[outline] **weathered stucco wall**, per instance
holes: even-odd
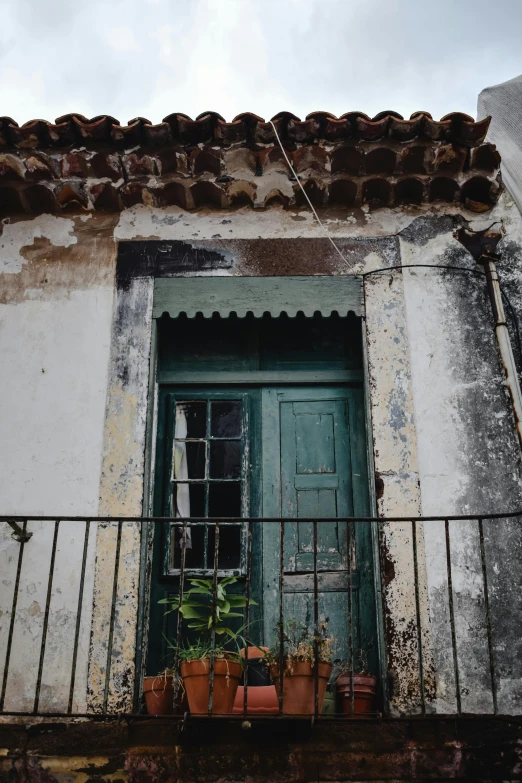
[[[252,721],[251,729],[243,730],[240,722],[213,721],[211,725],[194,720],[185,725],[162,719],[153,720],[34,723],[27,720],[28,725],[0,726],[0,746],[6,750],[0,757],[0,782],[9,783],[164,783],[179,781],[234,783],[238,781],[292,783],[346,782],[405,783],[416,781],[443,783],[458,781],[489,783],[493,781],[519,782],[522,768],[521,729],[519,722],[492,718],[476,719],[447,719],[436,717],[425,720],[319,723],[312,727],[308,721]]]
[[[102,219],[92,231],[87,219],[44,216],[31,220],[3,222],[0,243],[0,351],[2,370],[0,377],[0,476],[1,514],[97,515],[112,312],[115,253],[111,227]],[[39,662],[54,524],[28,523],[34,537],[25,549],[20,578],[20,587],[5,708],[32,709]],[[58,533],[53,594],[48,623],[47,654],[43,662],[40,710],[62,710],[67,708],[74,633],[79,593],[79,577],[84,545],[85,524],[62,522]],[[20,546],[1,525],[0,566],[3,581],[0,623],[0,678],[3,672],[14,583]],[[74,707],[85,710],[85,697],[95,535],[90,531],[83,619],[80,630]]]
[[[522,508],[520,449],[515,432],[512,412],[492,323],[491,307],[483,278],[473,274],[420,268],[403,271],[417,439],[422,510],[425,515],[498,513]],[[491,712],[493,707],[479,529],[478,521],[449,524],[456,635],[457,673],[453,662],[449,606],[446,544],[443,522],[424,523],[432,636],[436,642],[437,696],[434,706],[438,711],[456,711],[456,676],[459,680],[463,712]],[[521,606],[518,571],[522,555],[522,531],[517,521],[484,521],[484,548],[492,628],[494,673],[499,713],[519,712],[521,708],[522,665],[520,643],[516,629]],[[475,262],[453,236],[456,220],[442,217],[439,221],[420,221],[401,233],[402,264],[464,267],[476,272]],[[504,220],[506,235],[503,245],[512,248],[511,256],[498,264],[501,279],[520,273],[520,261],[514,263],[514,247],[521,248],[521,219],[506,196],[495,214],[471,222],[469,228],[480,230],[500,217]]]
[[[384,267],[418,263],[474,266],[452,234],[458,224],[477,215],[454,215],[454,209],[327,213],[323,217],[348,261],[343,263],[308,213],[281,210],[186,213],[176,207],[160,210],[139,206],[115,216],[56,218],[48,216],[3,225],[2,259],[11,265],[2,275],[1,362],[11,370],[4,375],[2,399],[4,509],[7,513],[140,515],[142,506],[150,344],[151,285],[146,275],[114,288],[117,241],[149,239],[176,240],[229,253],[232,262],[215,274],[359,274]],[[373,442],[380,515],[432,514],[513,509],[521,505],[520,458],[482,280],[438,271],[402,270],[368,276],[365,283]],[[383,533],[385,608],[392,704],[396,711],[418,711],[420,695],[415,597],[412,592],[413,558],[412,526],[389,526]],[[439,528],[417,528],[422,633],[427,693],[436,709],[453,710],[454,690],[448,653],[447,587]],[[52,532],[39,523],[24,553],[19,604],[21,624],[14,641],[8,695],[19,708],[28,708],[38,666],[37,643],[41,633]],[[490,682],[473,680],[485,660],[477,544],[474,529],[452,530],[459,648],[467,694],[463,709],[490,709]],[[504,712],[519,708],[520,675],[515,662],[521,659],[505,603],[518,612],[517,577],[521,543],[515,525],[504,522],[501,535],[486,529],[497,629],[511,639],[508,651],[499,649],[499,704]],[[42,683],[61,682],[61,689],[45,691],[54,709],[64,704],[84,529],[71,533],[71,523],[61,525],[49,624],[61,628],[45,661]],[[139,563],[139,535],[129,527],[121,533],[119,597],[122,610],[116,613],[108,702],[115,710],[129,709],[132,697]],[[117,543],[117,529],[112,524],[91,533],[85,606],[96,594],[89,678],[89,706],[98,710],[103,702],[107,657],[107,625],[114,587],[110,576]],[[4,590],[0,663],[3,657],[19,545],[6,534],[2,540]],[[506,219],[506,247],[512,259],[522,257],[521,225],[505,198],[493,211]],[[78,704],[84,704],[90,615],[82,626],[81,679],[77,681]],[[515,304],[521,309],[519,266],[508,274]],[[301,239],[294,250],[262,240],[293,239]],[[18,678],[22,671],[31,675],[22,697]]]

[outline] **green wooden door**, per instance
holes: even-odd
[[[307,518],[305,523],[286,522],[284,532],[284,616],[313,628],[313,519],[317,520],[318,550],[319,617],[329,617],[329,629],[336,639],[334,656],[347,658],[363,649],[371,669],[377,671],[374,573],[370,524],[361,522],[352,524],[351,531],[341,517],[369,516],[368,487],[362,389],[334,386],[289,387],[256,389],[162,389],[159,397],[155,514],[177,517],[179,486],[191,486],[187,516],[215,518],[233,516]],[[165,639],[176,637],[175,615],[165,618],[158,600],[179,591],[179,529],[174,525],[157,525],[152,566],[148,669],[153,674],[171,663]],[[252,596],[258,603],[251,611],[250,640],[258,644],[274,642],[279,609],[280,528],[278,522],[254,523],[252,543]],[[238,575],[237,592],[245,591],[244,525],[222,529],[218,575]],[[213,548],[212,526],[192,525],[192,548],[187,553],[186,576],[212,576]],[[187,458],[187,473],[177,477],[175,455],[180,448]],[[214,430],[212,422],[222,409],[227,413],[228,431]],[[221,469],[224,459],[214,462],[221,444],[228,447],[225,475]],[[178,408],[184,411],[183,430],[180,434]],[[232,458],[236,451],[241,455],[231,472]],[[221,500],[214,510],[213,497],[217,490]],[[228,501],[222,497],[224,487],[229,487]]]
[[[263,389],[262,410],[263,485],[263,517],[308,518],[306,523],[287,522],[284,527],[283,561],[284,565],[283,600],[285,619],[294,618],[298,624],[313,627],[314,612],[313,603],[314,520],[329,520],[317,523],[317,560],[320,619],[329,618],[329,630],[335,637],[335,657],[360,658],[360,650],[374,671],[377,663],[374,578],[370,524],[363,522],[348,524],[338,518],[369,515],[368,488],[362,390],[323,387]],[[263,537],[264,640],[274,641],[279,617],[279,597],[280,531],[278,523],[266,524]]]

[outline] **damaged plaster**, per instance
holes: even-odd
[[[3,442],[11,444],[3,459],[3,495],[7,513],[66,513],[140,516],[143,505],[152,297],[152,277],[138,275],[114,293],[117,246],[121,240],[163,240],[228,254],[229,266],[204,272],[239,275],[354,274],[411,263],[469,264],[451,234],[472,215],[455,207],[389,210],[327,210],[322,218],[347,259],[344,264],[307,211],[253,210],[185,212],[175,207],[161,210],[140,205],[116,215],[93,214],[91,219],[43,217],[3,226],[12,241],[0,316],[3,361],[10,379],[4,390]],[[367,276],[365,286],[373,441],[379,515],[435,514],[517,507],[520,496],[520,467],[510,411],[488,317],[488,303],[479,281],[472,287],[440,273],[435,283],[430,270],[402,271]],[[91,532],[89,573],[95,584],[86,589],[84,607],[94,606],[92,628],[86,614],[76,703],[87,703],[87,641],[90,633],[89,708],[100,712],[105,700],[112,711],[129,711],[132,705],[140,553],[139,528],[125,522],[121,529],[118,591],[107,692],[107,648],[113,588],[112,571],[118,543],[118,527],[111,523]],[[416,713],[421,708],[411,526],[386,526],[382,548],[391,704],[396,713]],[[451,710],[455,697],[447,647],[447,586],[443,577],[440,531],[418,525],[417,540],[424,667],[429,709]],[[473,530],[455,535],[455,603],[465,623],[471,610],[474,624],[459,633],[461,656],[471,664],[462,672],[469,705],[488,709],[488,682],[473,680],[473,670],[484,662],[476,543]],[[80,530],[71,544],[64,536],[59,575],[51,605],[53,624],[58,616],[62,624],[44,673],[44,684],[63,682],[44,696],[54,705],[65,703],[66,683],[82,535]],[[37,579],[23,570],[20,609],[24,618],[16,645],[21,666],[13,669],[8,695],[22,706],[30,705],[31,689],[21,695],[16,679],[24,668],[34,676],[42,621],[41,608],[45,605],[47,533],[36,527],[32,542],[41,541],[40,561],[27,560],[27,569],[34,568]],[[501,536],[486,530],[498,632],[510,634],[505,605],[518,606],[516,573],[520,549],[516,527],[505,522]],[[517,309],[521,313],[520,226],[505,199],[490,214],[506,218],[506,250],[510,268],[499,267]],[[520,680],[515,666],[519,648],[513,641],[512,650],[499,659],[499,702],[507,713],[517,708]],[[7,533],[1,551],[7,612],[0,619],[3,630],[8,619],[18,548]],[[62,578],[72,586],[67,601],[57,592]],[[510,580],[494,576],[506,564]],[[479,639],[475,657],[469,653],[475,637]]]
[[[46,238],[54,247],[68,247],[78,241],[74,233],[74,223],[72,219],[47,215],[42,215],[31,220],[13,223],[7,218],[2,221],[2,230],[0,238],[0,274],[15,274],[20,272],[27,259],[21,252],[22,248],[32,245],[37,238]]]

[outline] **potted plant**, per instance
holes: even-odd
[[[258,647],[249,645],[245,651],[244,647],[240,652],[242,659],[246,658],[243,679],[248,686],[247,691],[247,714],[278,714],[279,706],[277,694],[275,687],[272,683],[266,657],[269,652],[269,647]],[[237,691],[233,709],[234,714],[244,713],[245,699],[244,685],[240,684]]]
[[[327,684],[332,670],[331,658],[334,638],[327,633],[328,617],[321,622],[317,632],[312,632],[305,626],[300,626],[293,618],[288,621],[283,630],[283,675],[282,679],[283,699],[283,713],[296,715],[315,713],[315,682],[317,673],[318,695],[318,711],[321,713]],[[278,695],[281,687],[280,654],[280,645],[278,641],[270,649],[268,655],[271,673]]]
[[[375,707],[375,697],[377,685],[377,678],[368,672],[367,656],[364,650],[359,650],[356,655],[352,674],[352,663],[344,661],[335,661],[335,677],[338,713],[358,715],[373,713]]]
[[[145,700],[148,715],[168,715],[180,712],[181,713],[185,712],[188,707],[186,700],[184,691],[180,683],[178,683],[178,690],[175,703],[174,696],[174,673],[171,669],[167,669],[155,676],[146,676],[143,680],[143,693]]]
[[[177,610],[187,622],[187,628],[200,634],[196,641],[185,640],[180,647],[169,642],[169,646],[176,652],[180,667],[180,671],[191,714],[207,714],[210,690],[211,662],[213,658],[212,714],[231,713],[242,672],[242,661],[239,653],[241,640],[240,631],[234,631],[229,627],[230,620],[244,616],[235,610],[246,606],[246,598],[241,595],[228,593],[228,588],[237,581],[237,577],[227,577],[217,581],[215,601],[213,600],[214,586],[212,579],[190,579],[190,589],[184,592],[183,601],[180,607],[179,596],[165,598],[158,602],[168,606],[165,615]],[[232,645],[236,646],[236,650],[227,649]]]

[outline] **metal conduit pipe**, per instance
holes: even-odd
[[[479,264],[483,266],[487,283],[495,325],[495,331],[506,378],[506,383],[510,394],[515,420],[515,424],[520,444],[522,448],[522,395],[519,378],[506,320],[496,263],[500,260],[500,256],[495,253],[496,247],[503,235],[499,232],[492,232],[490,228],[483,231],[472,232],[462,227],[457,233],[457,238],[468,250]]]
[[[510,393],[514,414],[517,433],[522,447],[522,393],[505,316],[498,274],[495,261],[499,259],[490,255],[482,255],[479,261],[484,267],[495,323],[495,330],[506,377],[506,382]]]

